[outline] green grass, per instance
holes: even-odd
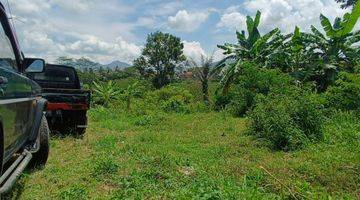
[[[113,110],[97,109],[90,112],[90,128],[83,139],[77,139],[70,136],[65,138],[53,138],[51,142],[51,153],[49,161],[45,169],[26,174],[18,182],[12,193],[8,194],[7,198],[35,199],[229,199],[360,199],[360,193],[360,125],[359,120],[349,114],[343,114],[327,123],[325,129],[327,137],[326,142],[311,146],[303,150],[288,153],[271,151],[264,143],[247,135],[247,120],[231,117],[224,113],[170,114],[158,114],[162,116],[145,118],[128,114],[121,110]]]

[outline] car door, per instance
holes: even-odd
[[[31,116],[34,105],[35,98],[31,97],[32,93],[32,89],[28,79],[20,73],[17,59],[15,54],[13,38],[6,16],[2,10],[0,14],[1,25],[0,30],[0,117],[2,124],[4,139],[5,160],[6,160],[25,143],[29,128],[29,117]]]

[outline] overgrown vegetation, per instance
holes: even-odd
[[[302,32],[297,26],[292,34],[283,35],[277,28],[261,36],[259,29],[261,22],[261,12],[254,17],[247,17],[247,31],[237,32],[238,43],[219,45],[227,57],[215,67],[212,58],[203,58],[201,63],[192,60],[185,62],[180,38],[160,32],[150,34],[142,56],[135,61],[133,68],[115,72],[83,70],[81,76],[87,87],[93,91],[93,108],[90,112],[90,130],[82,141],[72,138],[54,139],[52,160],[46,170],[24,177],[24,196],[33,199],[45,194],[51,198],[72,199],[76,198],[135,199],[236,199],[240,197],[247,199],[359,199],[360,141],[360,61],[359,52],[360,32],[353,30],[360,14],[360,3],[341,19],[337,18],[333,25],[324,15],[320,16],[323,32],[312,26],[310,33]],[[63,173],[64,164],[72,170]]]

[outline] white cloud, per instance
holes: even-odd
[[[246,19],[245,15],[242,14],[238,12],[229,12],[231,13],[226,13],[223,15],[221,17],[220,21],[217,25],[218,28],[227,28],[231,30],[237,29],[240,27],[244,27],[246,24]]]
[[[245,29],[245,17],[244,13],[249,13],[250,15],[254,15],[258,9],[262,12],[262,17],[260,25],[260,31],[269,31],[275,27],[279,27],[286,32],[292,32],[296,25],[300,27],[304,30],[308,30],[311,25],[320,26],[319,14],[322,13],[333,20],[338,16],[342,16],[347,10],[342,10],[336,2],[332,0],[256,0],[247,0],[240,6],[233,6],[227,9],[223,14],[220,21],[217,26],[220,27],[225,27],[234,30],[234,29],[241,30]],[[244,19],[240,19],[242,15]],[[240,8],[244,9],[241,12]]]
[[[108,0],[106,4],[99,0],[12,0],[10,4],[13,16],[16,16],[15,24],[20,45],[26,56],[37,57],[41,57],[52,63],[58,56],[68,56],[76,58],[83,57],[87,57],[102,63],[107,63],[116,60],[120,60],[131,63],[140,53],[142,48],[129,40],[134,38],[132,31],[137,24],[127,23],[123,23],[116,21],[113,22],[113,15],[121,16],[118,20],[127,13],[131,12],[131,8],[125,5],[120,7],[120,1],[114,0]],[[144,25],[149,24],[149,21],[142,20],[138,22]]]
[[[215,62],[219,61],[225,58],[226,56],[222,53],[224,53],[224,50],[220,49],[217,49],[213,54],[213,58]]]
[[[56,5],[63,9],[65,9],[74,12],[79,12],[88,11],[89,9],[95,5],[96,5],[94,0],[50,0],[50,2],[54,5]]]
[[[182,7],[183,7],[183,4],[179,1],[173,1],[171,2],[163,3],[156,5],[156,7],[151,8],[149,13],[154,16],[166,16],[172,14]],[[146,2],[144,3],[150,3],[148,2],[144,1]],[[144,6],[143,4],[142,6]]]
[[[14,7],[17,12],[29,14],[40,12],[47,10],[51,8],[51,4],[49,2],[41,0],[16,0],[15,3],[12,3],[9,5],[14,6]],[[5,4],[3,0],[2,3],[5,5],[7,5],[7,1],[6,4]]]
[[[192,32],[199,28],[201,24],[205,22],[208,18],[209,14],[209,12],[199,12],[189,13],[185,10],[179,10],[176,15],[168,17],[168,27],[178,31],[185,32]]]
[[[81,40],[65,45],[65,52],[69,53],[76,57],[80,57],[85,55],[100,62],[105,63],[113,60],[116,58],[120,58],[122,61],[130,63],[137,57],[141,54],[141,47],[134,44],[128,42],[119,37],[114,41],[109,43],[102,40],[94,36],[83,36],[85,37]]]
[[[200,43],[195,41],[190,42],[184,41],[183,40],[184,48],[184,55],[188,58],[195,60],[197,62],[201,60],[201,57],[206,55],[206,54]]]
[[[225,59],[224,51],[221,49],[217,49],[213,52],[211,53],[207,53],[203,48],[200,43],[201,42],[194,41],[190,42],[186,41],[183,41],[184,47],[184,55],[188,58],[192,59],[196,62],[201,62],[202,55],[204,57],[206,57],[213,56],[213,60],[214,62],[222,60],[224,57]]]

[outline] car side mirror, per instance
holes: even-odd
[[[28,73],[42,73],[44,71],[45,65],[45,60],[37,58],[25,58],[24,62],[25,64],[25,72]]]

